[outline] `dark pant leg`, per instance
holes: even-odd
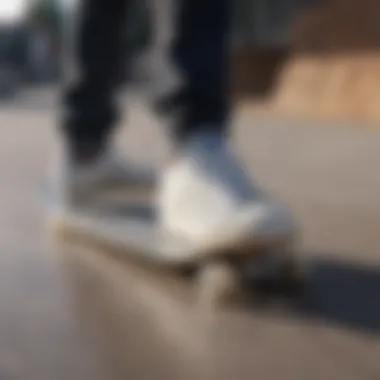
[[[229,30],[231,14],[230,8],[231,0],[179,0],[179,5],[176,23],[176,35],[173,48],[174,61],[184,76],[185,87],[180,96],[184,113],[179,125],[179,137],[191,134],[201,128],[214,128],[222,133],[226,132],[229,109]]]
[[[82,0],[79,8],[78,23],[74,40],[74,47],[72,51],[75,66],[79,76],[72,83],[68,83],[64,95],[64,131],[70,144],[76,145],[93,143],[97,144],[104,143],[110,134],[117,117],[114,99],[120,72],[120,66],[123,55],[123,46],[125,25],[126,6],[127,0]]]

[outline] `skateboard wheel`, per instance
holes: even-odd
[[[237,291],[239,287],[239,274],[236,267],[224,261],[217,261],[204,264],[199,270],[197,281],[198,291],[198,300],[201,306],[212,307],[216,307],[220,306],[230,299]]]
[[[296,296],[303,292],[306,275],[304,266],[301,263],[294,251],[292,242],[276,245],[268,250],[263,252],[259,261],[253,261],[247,276],[250,288],[257,289],[264,294],[281,294],[287,296]]]
[[[293,257],[288,257],[283,264],[281,269],[280,278],[281,282],[286,290],[290,291],[292,293],[297,293],[303,290],[304,286],[306,282],[306,268],[299,262]]]

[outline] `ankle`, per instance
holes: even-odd
[[[179,146],[185,149],[189,149],[194,148],[200,149],[213,150],[218,149],[226,144],[226,136],[215,128],[206,125],[197,129],[194,128],[194,131],[183,136],[183,137],[179,142]]]
[[[82,165],[86,165],[90,164],[99,160],[104,153],[106,148],[105,144],[97,142],[77,142],[69,145],[69,153],[70,157],[76,165],[77,164]]]

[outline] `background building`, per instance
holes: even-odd
[[[379,123],[380,119],[380,6],[379,0],[235,0],[233,4],[235,8],[234,26],[232,38],[233,48],[232,60],[233,74],[232,86],[236,95],[242,97],[257,98],[264,101],[274,109],[296,115],[348,118],[354,120]],[[65,7],[69,8],[78,0],[0,0],[0,84],[7,82],[10,77],[7,73],[10,64],[25,77],[38,81],[58,78],[62,51],[61,30]],[[137,53],[151,41],[155,25],[149,26],[151,14],[146,12],[146,3],[153,1],[156,7],[166,7],[169,2],[162,0],[135,0],[130,3],[132,9],[127,11],[131,19],[126,18],[125,51]],[[123,77],[128,62],[121,67]]]
[[[274,108],[294,114],[344,118],[376,123],[380,122],[380,2],[376,0],[326,0],[322,1],[280,0],[240,0],[237,4],[237,27],[238,34],[233,55],[234,71],[234,87],[237,93],[243,96],[255,96],[268,101]]]

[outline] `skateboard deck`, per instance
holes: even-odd
[[[245,277],[241,274],[247,271],[251,262],[255,260],[254,266],[257,271],[260,257],[266,259],[269,255],[263,255],[263,247],[253,245],[241,247],[235,247],[223,250],[207,247],[197,247],[184,240],[163,234],[157,226],[157,217],[152,197],[148,194],[127,192],[123,191],[86,200],[69,215],[65,223],[64,230],[81,236],[111,248],[123,251],[139,259],[175,268],[195,268],[199,271],[198,278],[204,299],[219,298],[229,292],[232,288],[236,288],[240,278]],[[282,242],[278,242],[278,248],[280,251]]]
[[[185,265],[197,261],[195,254],[189,245],[184,242],[164,237],[156,227],[156,212],[154,206],[149,204],[126,202],[121,203],[113,202],[98,202],[90,205],[83,206],[70,214],[67,223],[71,231],[111,246],[118,249],[126,250],[130,254],[136,255],[165,265],[176,266]]]

